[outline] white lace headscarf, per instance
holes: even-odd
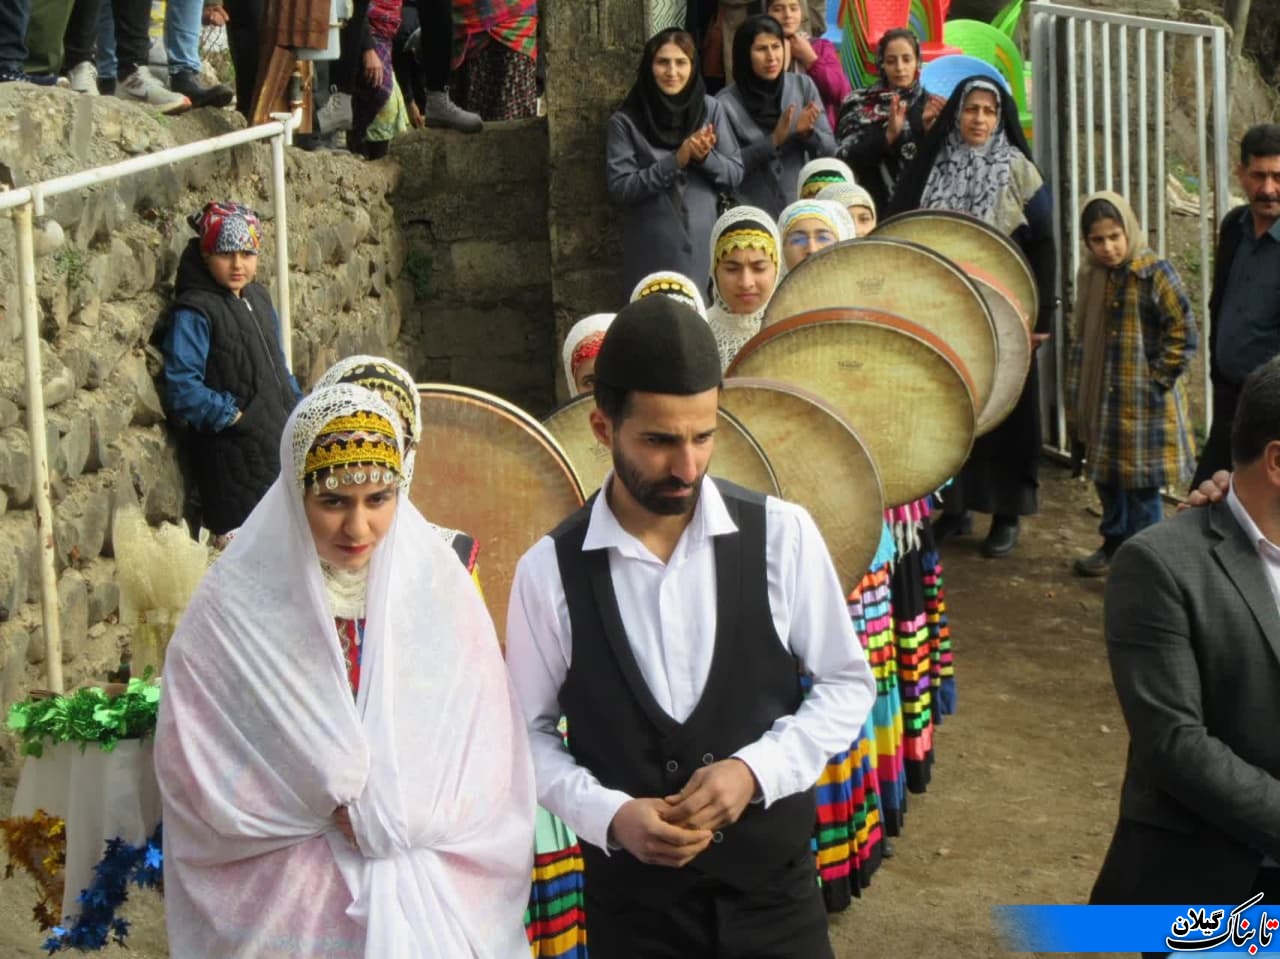
[[[629,302],[635,302],[647,296],[659,294],[668,296],[690,307],[705,319],[707,315],[705,301],[696,284],[689,277],[674,271],[657,271],[646,276],[637,283],[629,298]]]
[[[783,209],[778,220],[778,228],[784,248],[787,236],[793,226],[801,220],[811,218],[820,220],[831,229],[838,242],[856,238],[856,226],[846,207],[834,201],[817,199],[795,201]],[[784,276],[788,271],[784,253],[783,260],[780,271]]]
[[[562,349],[562,358],[568,394],[572,396],[577,394],[574,354],[584,343],[594,348],[597,352],[607,330],[616,314],[610,313],[600,313],[590,315],[580,320],[571,328],[566,337]]]
[[[821,157],[807,162],[801,169],[797,177],[796,192],[796,199],[812,199],[822,188],[835,182],[856,183],[855,175],[847,163],[834,157]]]
[[[770,256],[776,265],[779,278],[782,272],[782,248],[777,226],[767,212],[755,206],[735,206],[720,216],[713,227],[710,239],[711,283],[715,301],[707,314],[708,321],[715,335],[723,369],[727,369],[735,355],[760,329],[768,298],[764,299],[759,309],[750,314],[734,314],[719,289],[716,274],[720,260],[729,252],[740,249],[760,250]]]
[[[304,504],[306,453],[336,417],[364,411],[397,418],[379,398],[357,386],[322,388],[303,399],[290,417],[281,440],[281,474],[197,589],[167,651],[154,757],[165,822],[166,921],[173,955],[396,957],[514,956],[528,949],[523,924],[533,852],[534,783],[524,724],[510,691],[492,622],[467,572],[404,495],[370,561],[359,689],[353,697]],[[338,807],[348,810],[357,845],[342,837],[333,818]]]
[[[874,200],[869,192],[863,187],[854,183],[840,183],[826,186],[817,194],[816,199],[836,202],[848,211],[854,207],[864,207],[872,211],[873,215],[877,213]]]

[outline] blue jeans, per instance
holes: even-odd
[[[1160,521],[1163,517],[1163,505],[1157,488],[1124,489],[1097,482],[1096,487],[1102,506],[1103,513],[1099,531],[1107,540],[1119,542],[1127,539],[1144,529]]]
[[[23,71],[27,57],[27,50],[25,40],[31,12],[32,0],[3,0],[0,4],[0,69],[13,72]]]
[[[164,30],[164,43],[170,76],[181,71],[199,72],[201,67],[199,48],[203,4],[202,0],[167,0]],[[99,78],[116,78],[118,69],[116,50],[115,23],[111,0],[102,0],[99,9],[96,61]]]

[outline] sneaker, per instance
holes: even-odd
[[[1111,555],[1105,547],[1085,557],[1076,558],[1072,565],[1073,572],[1078,576],[1092,578],[1107,576]]]
[[[96,65],[90,61],[83,61],[71,67],[67,74],[70,87],[74,92],[95,96],[99,95]]]
[[[327,135],[351,129],[353,121],[351,99],[350,95],[339,91],[336,87],[331,87],[330,95],[322,107],[315,113],[314,126],[318,128],[318,132]]]
[[[207,106],[223,108],[230,104],[234,96],[234,91],[229,85],[220,83],[206,85],[202,83],[198,74],[193,71],[185,70],[169,75],[169,87],[171,91],[184,95],[190,100],[193,107],[198,108]]]
[[[447,91],[427,91],[423,116],[427,126],[449,128],[465,133],[479,133],[483,128],[483,121],[479,115],[462,109],[449,98]]]
[[[24,83],[38,86],[67,88],[70,82],[64,77],[46,74],[29,74],[20,69],[0,69],[0,83],[9,82]]]
[[[144,103],[158,110],[163,114],[174,114],[184,112],[190,109],[191,101],[184,95],[170,90],[145,67],[135,67],[134,71],[126,77],[118,81],[117,96],[123,99]]]

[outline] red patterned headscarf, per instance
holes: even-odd
[[[242,204],[210,202],[199,213],[188,217],[188,222],[199,233],[201,253],[208,254],[242,252],[256,255],[260,253],[262,228],[260,219],[256,212]]]

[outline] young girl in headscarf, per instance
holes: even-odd
[[[613,313],[602,313],[588,316],[576,323],[567,335],[562,348],[562,355],[567,393],[571,397],[592,391],[594,387],[594,366],[606,333],[614,317]]]
[[[737,189],[743,174],[739,148],[720,104],[706,94],[691,36],[683,31],[666,29],[647,42],[634,85],[619,110],[610,117],[607,144],[607,187],[611,199],[623,207],[623,293],[632,289],[639,278],[660,269],[675,270],[687,276],[704,277],[708,274],[707,241],[717,215],[718,196]]]
[[[815,198],[820,191],[830,185],[844,183],[855,183],[856,179],[852,170],[843,160],[833,157],[820,157],[810,161],[801,168],[796,178],[794,199],[806,200]]]
[[[401,490],[403,442],[397,413],[370,390],[346,384],[315,391],[299,404],[283,432],[278,479],[198,588],[168,647],[154,753],[165,824],[166,923],[174,955],[318,957],[528,955],[524,921],[533,856],[535,793],[525,728],[512,697],[493,624],[465,570]]]
[[[845,207],[853,219],[858,237],[866,236],[874,230],[877,224],[877,213],[871,193],[860,185],[853,183],[836,183],[823,188],[817,195],[817,199],[833,201]]]
[[[845,208],[837,203],[825,200],[810,199],[796,201],[784,209],[778,220],[778,228],[782,242],[783,259],[782,270],[784,274],[792,270],[810,256],[841,241],[855,238],[856,232],[853,219]]]
[[[878,211],[887,210],[889,201],[903,168],[914,159],[921,143],[939,115],[945,101],[927,93],[922,84],[919,40],[911,29],[901,28],[888,31],[882,36],[877,49],[878,81],[870,87],[855,89],[841,105],[836,131],[837,154],[852,167],[859,183],[870,191]]]
[[[840,105],[852,89],[841,63],[839,53],[834,43],[820,37],[825,30],[825,16],[820,24],[814,22],[814,10],[804,11],[800,0],[769,0],[765,12],[780,23],[786,40],[786,70],[808,77],[818,90],[830,129],[835,130]],[[809,28],[805,29],[805,12],[809,13]]]
[[[1076,281],[1075,328],[1068,369],[1067,405],[1074,435],[1084,445],[1090,473],[1103,506],[1101,547],[1073,564],[1074,572],[1083,576],[1105,576],[1112,556],[1125,540],[1164,517],[1160,489],[1183,482],[1195,466],[1187,399],[1182,379],[1197,349],[1197,330],[1191,305],[1176,269],[1152,250],[1130,204],[1117,193],[1099,192],[1084,200],[1080,225],[1086,254]]]
[[[832,154],[836,146],[816,88],[808,77],[784,71],[785,43],[781,27],[771,16],[758,15],[749,18],[736,32],[734,41],[735,83],[717,95],[741,150],[745,176],[735,195],[743,202],[760,208],[773,218],[790,202],[793,182],[808,159]]]
[[[706,317],[716,337],[723,369],[727,369],[736,354],[761,328],[763,316],[781,270],[781,242],[776,225],[764,210],[749,206],[739,206],[729,210],[718,219],[712,231],[711,246],[713,304]]]
[[[920,208],[955,210],[977,217],[1008,236],[1021,248],[1035,277],[1039,303],[1032,341],[1037,347],[1047,339],[1055,300],[1056,259],[1051,196],[1032,158],[1018,121],[1016,104],[1002,85],[980,76],[964,80],[957,87],[915,161],[904,171],[892,203],[892,213]],[[1038,511],[1038,469],[1041,443],[1037,366],[1033,361],[1023,392],[1012,413],[995,429],[977,440],[964,470],[945,496],[945,515],[936,527],[939,538],[969,529],[969,510],[992,513],[992,524],[980,551],[991,558],[1008,554],[1017,543],[1021,517]]]

